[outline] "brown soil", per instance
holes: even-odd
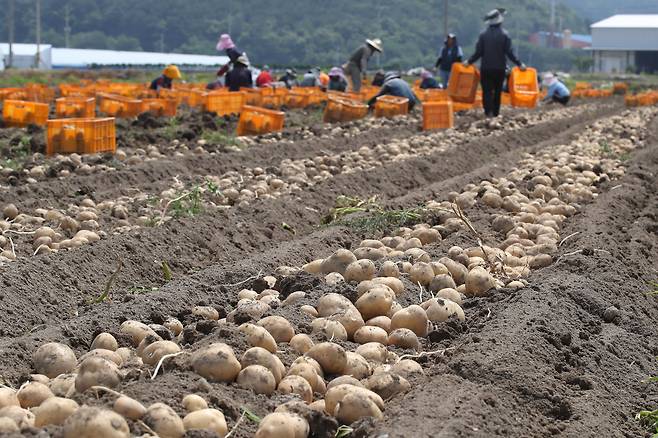
[[[465,324],[447,323],[435,330],[424,345],[425,351],[449,350],[419,359],[428,376],[411,382],[413,390],[388,402],[384,421],[356,423],[354,436],[425,437],[486,436],[590,436],[633,437],[646,435],[644,428],[632,417],[640,410],[658,404],[658,390],[642,381],[656,372],[658,312],[654,298],[646,295],[648,282],[658,279],[658,124],[654,122],[654,145],[633,153],[625,179],[610,184],[596,200],[568,222],[563,235],[579,232],[560,246],[560,261],[531,275],[528,288],[468,301]],[[117,334],[119,324],[128,318],[159,324],[168,315],[178,316],[184,324],[196,322],[189,311],[193,305],[213,305],[222,315],[235,308],[237,290],[253,285],[253,276],[270,274],[280,265],[296,266],[358,242],[364,235],[344,227],[319,227],[320,220],[340,194],[364,197],[378,195],[387,206],[410,207],[431,198],[444,199],[449,191],[508,171],[520,153],[567,141],[592,121],[621,110],[618,106],[584,113],[568,122],[552,122],[471,142],[457,150],[392,163],[380,168],[338,175],[299,193],[170,222],[162,226],[114,236],[75,251],[25,260],[0,268],[0,307],[6,316],[0,322],[0,377],[16,386],[32,371],[31,354],[39,344],[52,340],[68,343],[79,353],[87,351],[96,332],[111,331],[124,345],[127,341]],[[415,123],[401,122],[351,138],[332,138],[329,128],[318,125],[315,137],[306,139],[291,126],[284,136],[294,142],[255,145],[246,153],[218,151],[217,156],[156,160],[105,174],[52,180],[16,187],[0,196],[0,205],[22,196],[25,206],[43,205],[43,199],[119,196],[134,186],[155,191],[163,180],[178,175],[218,173],[254,166],[275,166],[284,158],[311,157],[325,151],[354,150],[395,136],[402,138],[416,132]],[[168,362],[162,375],[152,380],[145,369],[130,369],[119,390],[146,403],[163,401],[180,412],[181,395],[199,391],[234,424],[244,406],[262,417],[287,398],[258,396],[235,385],[209,384],[190,371],[184,355]],[[229,342],[240,355],[247,347],[233,329],[217,328],[200,321],[185,339],[194,348],[216,341]],[[277,286],[284,296],[295,290],[307,291],[306,303],[312,304],[324,293],[335,291],[351,296],[354,291],[344,286],[333,288],[308,275],[298,275]],[[453,245],[472,245],[471,235],[458,231],[429,249],[431,255],[443,253]],[[120,258],[125,263],[108,302],[93,304]],[[314,437],[332,437],[337,426],[330,418],[318,415],[313,421]],[[310,318],[280,307],[271,313],[284,316],[303,331],[310,332]],[[147,143],[151,140],[131,137],[152,128],[126,125],[126,142]],[[477,228],[484,228],[490,218],[475,208],[467,213]],[[175,279],[165,284],[159,264],[164,260],[171,266]],[[235,437],[252,437],[256,426],[245,420]],[[92,405],[108,402],[85,394],[78,400]],[[418,292],[411,292],[403,304],[410,304]],[[200,115],[188,124],[205,123]],[[292,227],[294,233],[281,227],[284,222]]]

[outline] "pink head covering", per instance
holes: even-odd
[[[229,34],[222,34],[217,44],[216,49],[219,51],[227,50],[235,47],[235,45],[231,38]]]
[[[427,71],[428,70],[423,70],[420,75],[421,79],[427,79],[432,77],[432,76],[431,72]]]

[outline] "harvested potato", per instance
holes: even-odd
[[[320,399],[313,402],[308,405],[308,408],[314,411],[321,413],[326,413],[325,408],[325,404],[324,399]]]
[[[32,411],[35,415],[35,427],[42,427],[50,425],[62,425],[66,419],[76,411],[79,407],[78,403],[71,399],[56,397],[51,397],[42,402],[39,406],[35,407]]]
[[[290,346],[298,353],[303,354],[309,351],[313,347],[314,343],[312,339],[308,335],[304,334],[296,334],[290,341]]]
[[[302,266],[302,270],[310,274],[321,274],[322,272],[322,265],[324,261],[324,259],[318,259],[313,261]]]
[[[399,393],[410,390],[411,386],[406,379],[392,372],[378,372],[369,377],[365,382],[365,387],[370,390],[378,394],[383,399],[387,399],[396,395]]]
[[[388,333],[390,332],[391,328],[391,320],[389,317],[385,316],[379,316],[368,320],[366,323],[367,326],[373,326],[381,328],[387,332]]]
[[[357,330],[354,335],[354,342],[361,344],[365,344],[371,342],[375,342],[383,344],[387,342],[388,337],[388,333],[383,329],[379,327],[366,325]]]
[[[116,351],[118,347],[118,344],[114,336],[109,333],[104,332],[97,335],[94,339],[91,345],[90,349],[92,350],[97,349],[101,349],[113,351]]]
[[[55,396],[60,397],[67,397],[73,394],[75,390],[75,380],[78,374],[74,373],[69,374],[62,374],[55,378],[50,381],[48,386]]]
[[[324,393],[326,390],[326,385],[323,379],[319,375],[314,367],[309,363],[299,363],[291,365],[291,366],[287,373],[287,376],[295,375],[304,378],[310,385],[312,389],[313,393]]]
[[[11,418],[7,417],[0,417],[0,434],[5,434],[9,435],[10,434],[19,433],[20,431],[18,426]]]
[[[148,408],[143,420],[160,438],[179,438],[183,436],[185,432],[185,428],[182,420],[171,407],[162,403],[155,403]]]
[[[224,415],[220,410],[206,408],[188,413],[183,420],[183,424],[186,431],[197,430],[204,430],[214,432],[220,437],[224,437],[228,432],[227,424]]]
[[[311,325],[313,334],[321,333],[328,339],[343,341],[347,340],[348,338],[347,332],[344,326],[340,322],[325,318],[318,318],[313,321]]]
[[[241,369],[240,363],[235,357],[231,347],[223,343],[214,343],[206,347],[198,350],[192,355],[191,362],[193,368],[196,373],[207,379],[216,381],[229,382],[234,381]]]
[[[443,264],[449,271],[451,276],[457,285],[464,284],[468,271],[466,267],[462,264],[448,257],[444,257],[439,259],[439,263]]]
[[[434,271],[432,267],[429,263],[422,262],[418,262],[413,265],[409,273],[409,278],[412,283],[417,284],[419,283],[424,286],[428,286],[434,277]]]
[[[333,254],[328,258],[323,260],[321,264],[320,269],[322,274],[337,273],[344,275],[348,265],[351,263],[356,261],[356,258],[353,253],[348,250],[344,249],[339,249]]]
[[[126,438],[130,437],[130,430],[126,421],[121,415],[109,410],[93,407],[81,407],[74,413],[65,420],[63,430],[63,438]]]
[[[426,314],[430,321],[435,322],[443,322],[447,320],[453,315],[461,321],[465,321],[465,315],[462,309],[458,304],[451,301],[451,300],[440,298],[433,298],[422,304],[426,307]]]
[[[439,274],[434,277],[430,283],[429,288],[430,292],[436,292],[445,289],[454,289],[457,287],[452,277],[448,274]]]
[[[466,285],[465,294],[468,296],[483,296],[491,289],[495,288],[495,281],[491,275],[483,267],[476,267],[470,271],[466,277]]]
[[[463,302],[461,294],[455,289],[451,288],[446,288],[438,291],[436,295],[437,298],[442,298],[447,299],[460,305],[461,306]]]
[[[203,409],[207,409],[208,405],[205,399],[198,395],[194,394],[188,394],[182,399],[182,403],[183,407],[188,413]]]
[[[177,336],[182,332],[184,328],[182,323],[178,319],[171,317],[170,316],[163,324],[164,328],[165,327],[169,330],[176,336]]]
[[[360,346],[356,349],[356,353],[364,358],[370,362],[381,363],[385,362],[388,356],[388,351],[385,345],[377,342],[370,342]]]
[[[138,346],[146,336],[151,335],[159,338],[159,336],[147,325],[138,321],[132,320],[127,320],[122,323],[120,327],[120,332],[131,336],[134,345]]]
[[[382,285],[377,285],[362,295],[356,302],[356,306],[364,319],[370,319],[377,316],[385,315],[390,311],[392,303],[395,298],[395,294],[388,286]]]
[[[336,386],[344,384],[348,384],[357,386],[364,387],[361,381],[350,375],[343,375],[331,380],[327,386],[327,390]]]
[[[343,372],[346,375],[351,376],[357,379],[362,379],[368,376],[372,373],[372,368],[368,362],[364,357],[359,354],[352,352],[346,352],[347,358],[347,364]]]
[[[29,376],[29,380],[31,381],[35,381],[47,385],[49,384],[50,380],[47,376],[40,374],[30,374]]]
[[[195,306],[192,310],[192,314],[200,317],[207,320],[212,320],[217,321],[219,318],[219,312],[214,307],[210,306]]]
[[[0,409],[9,406],[20,406],[19,400],[14,389],[7,387],[0,387]]]
[[[317,361],[320,365],[325,374],[342,374],[347,364],[347,356],[344,348],[337,344],[329,342],[324,342],[314,346],[305,354],[309,357]]]
[[[428,318],[424,309],[417,305],[412,305],[395,313],[391,319],[391,330],[395,330],[399,328],[404,328],[409,329],[414,332],[418,336],[423,337],[427,335],[428,327]]]
[[[409,359],[404,359],[391,366],[391,371],[407,379],[413,376],[418,376],[424,374],[422,367],[419,363],[413,360]]]
[[[307,438],[310,430],[308,422],[301,417],[295,414],[283,412],[275,412],[269,414],[262,419],[254,438]]]
[[[69,373],[73,371],[77,364],[75,353],[67,345],[52,342],[42,345],[37,349],[33,355],[33,361],[36,372],[47,376],[52,379],[61,374]]]
[[[289,321],[280,316],[269,316],[258,321],[257,325],[265,328],[272,336],[276,342],[289,342],[295,334],[294,329]]]
[[[257,394],[262,394],[269,395],[273,393],[276,388],[276,381],[272,372],[267,368],[261,365],[250,365],[243,368],[238,375],[237,379],[237,383],[244,387],[252,390]]]
[[[345,329],[348,338],[353,338],[354,333],[365,324],[363,318],[358,310],[353,305],[350,307],[339,311],[331,317],[332,319],[340,323]]]
[[[394,345],[402,348],[420,350],[420,343],[416,334],[412,331],[406,328],[399,328],[392,331],[389,335],[388,341],[388,345]]]
[[[296,359],[295,359],[291,365],[292,366],[294,366],[300,364],[307,364],[312,366],[320,377],[324,378],[324,372],[322,368],[319,363],[315,360],[307,356],[301,356]]]
[[[390,309],[386,316],[389,318],[392,318],[398,311],[402,310],[402,307],[400,303],[396,301],[395,300],[392,304]]]
[[[330,414],[335,416],[342,422],[349,424],[361,418],[371,416],[381,419],[382,417],[381,411],[384,409],[384,403],[382,398],[375,393],[363,387],[347,384],[341,384],[328,389],[325,398],[326,411]],[[346,404],[353,409],[353,414],[349,414],[344,408],[339,419],[337,415],[337,408],[342,405],[348,395],[354,395],[357,400],[351,400]]]
[[[264,348],[272,353],[276,353],[277,345],[275,340],[269,332],[264,327],[248,323],[240,325],[239,330],[247,336],[247,341],[249,345]]]
[[[318,316],[318,311],[312,306],[308,305],[304,305],[300,307],[300,311],[314,318]]]
[[[123,358],[117,353],[115,351],[97,348],[92,350],[85,354],[80,357],[78,361],[81,363],[85,360],[90,357],[100,357],[104,359],[108,360],[114,363],[118,366],[122,366],[123,362]]]
[[[134,420],[139,420],[146,414],[147,410],[141,403],[136,400],[126,396],[119,396],[115,401],[113,405],[113,410],[123,416],[129,419]]]
[[[399,278],[400,274],[398,266],[392,261],[385,261],[381,266],[378,273],[378,277],[390,277]]]
[[[347,282],[359,282],[367,280],[370,280],[375,277],[376,272],[376,268],[374,263],[370,260],[366,259],[362,259],[351,263],[347,266],[344,275],[344,277]]]
[[[42,383],[33,381],[25,384],[20,388],[16,394],[21,407],[26,408],[36,407],[42,404],[46,399],[54,397],[54,395],[48,387]]]
[[[89,357],[82,362],[79,368],[78,373],[75,379],[75,387],[78,392],[83,392],[93,386],[104,386],[112,388],[116,386],[120,383],[120,377],[118,368],[116,364],[100,357]]]
[[[262,348],[258,347],[252,347],[244,353],[241,358],[240,363],[243,369],[251,365],[261,365],[270,371],[275,379],[275,383],[278,384],[285,373],[285,367],[277,360],[277,356]]]
[[[317,308],[317,314],[322,317],[330,316],[335,314],[346,309],[354,307],[353,303],[346,297],[342,295],[335,293],[324,294],[318,301]]]
[[[0,418],[4,417],[9,418],[14,421],[18,428],[22,430],[27,428],[34,427],[35,421],[35,416],[30,410],[22,408],[18,406],[7,406],[7,407],[0,409]]]
[[[307,403],[311,403],[313,400],[313,390],[309,382],[304,377],[297,375],[289,375],[282,379],[278,386],[277,390],[284,394],[297,394],[301,399]]]
[[[161,360],[163,356],[177,353],[181,351],[180,347],[175,343],[171,341],[166,341],[157,341],[149,345],[142,351],[141,358],[145,364],[150,365],[155,365]]]
[[[294,305],[298,303],[300,301],[305,298],[306,294],[305,292],[301,291],[297,291],[291,293],[285,298],[283,302],[281,302],[281,306],[284,307]]]
[[[337,272],[333,272],[328,274],[325,276],[325,281],[327,285],[334,286],[345,282],[344,276]]]

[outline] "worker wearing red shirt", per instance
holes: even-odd
[[[270,69],[269,66],[265,65],[256,80],[256,86],[260,88],[269,86],[273,81],[273,79],[270,73]]]

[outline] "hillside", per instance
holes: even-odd
[[[576,10],[579,14],[589,21],[594,22],[608,17],[615,14],[644,14],[649,13],[658,14],[658,1],[654,0],[634,0],[630,1],[608,0],[563,0],[565,4]]]
[[[212,54],[219,33],[230,31],[241,49],[247,51],[254,62],[281,65],[330,65],[340,63],[365,37],[379,37],[384,40],[385,52],[379,61],[383,66],[402,67],[432,63],[443,38],[443,0],[407,0],[403,2],[391,0],[336,0],[329,2],[314,0],[284,0],[273,2],[254,0],[231,1],[227,0],[191,0],[184,2],[175,0],[63,0],[43,2],[43,41],[58,46],[65,46],[65,16],[69,11],[71,32],[70,43],[71,47],[191,52]],[[450,6],[450,30],[458,34],[467,54],[472,52],[474,40],[483,26],[481,18],[491,7],[491,2],[482,0],[462,0]],[[506,4],[512,12],[505,24],[517,43],[534,31],[547,28],[548,2],[541,0],[520,0]],[[26,0],[17,0],[17,41],[34,41],[34,11]],[[574,11],[561,6],[559,12],[564,25],[576,31],[586,31],[586,23]],[[0,24],[0,35],[7,35],[5,19]]]

